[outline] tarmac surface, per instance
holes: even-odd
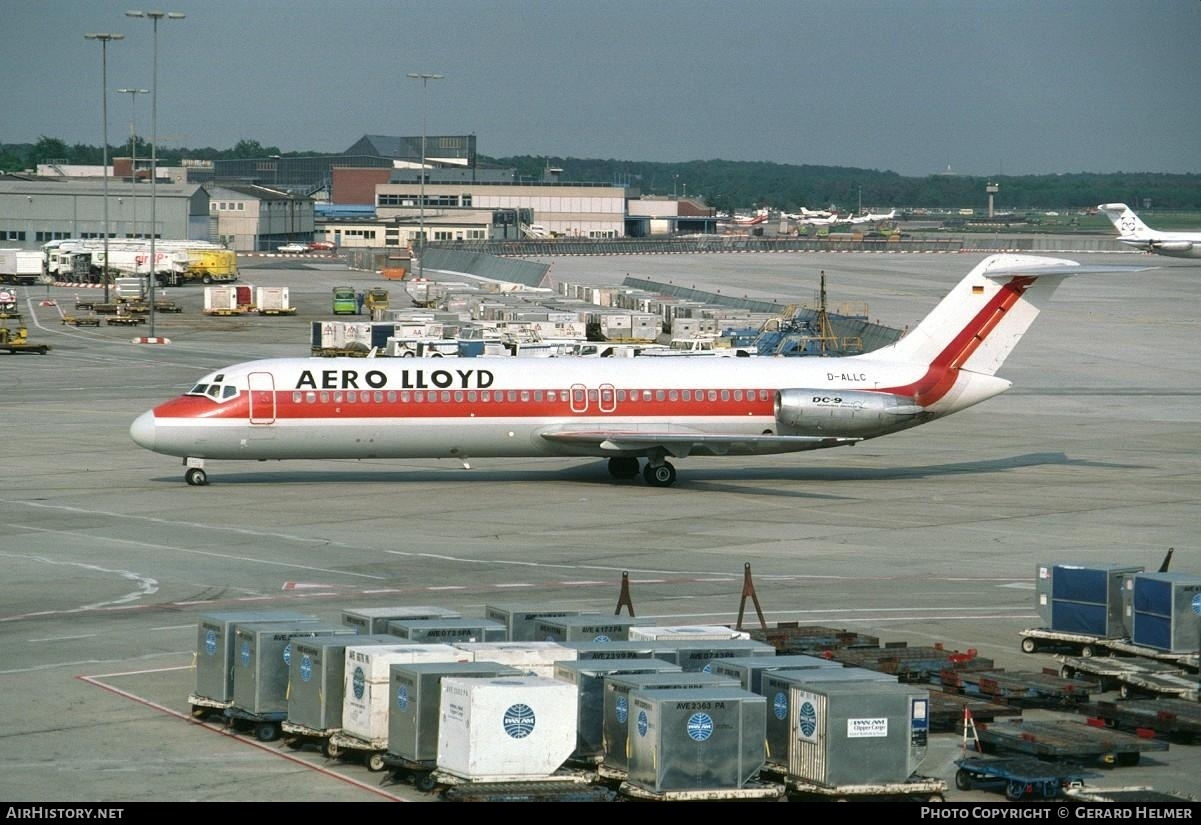
[[[1019,652],[1019,630],[1039,626],[1032,583],[1037,563],[1132,564],[1154,571],[1173,546],[1172,571],[1201,575],[1197,541],[1201,509],[1201,264],[1148,255],[1063,255],[1076,260],[1158,267],[1147,272],[1068,279],[1000,372],[1015,383],[1010,392],[945,420],[846,449],[770,457],[679,460],[679,482],[669,489],[613,480],[601,460],[478,460],[469,471],[450,461],[208,462],[210,487],[188,487],[178,460],[139,449],[127,435],[137,415],[186,389],[207,371],[250,358],[308,355],[310,321],[329,317],[331,287],[381,284],[376,274],[348,271],[334,259],[246,259],[241,280],[257,286],[289,285],[297,316],[216,318],[201,314],[201,286],[166,290],[185,312],[156,315],[156,330],[170,345],[131,344],[146,328],[66,326],[47,298],[69,311],[76,288],[17,287],[32,341],[52,344],[50,354],[0,356],[0,743],[0,799],[39,802],[437,800],[364,766],[240,734],[190,717],[196,621],[205,612],[296,608],[336,624],[343,608],[430,603],[478,616],[489,603],[520,602],[609,614],[617,605],[623,571],[637,615],[664,624],[757,622],[753,602],[740,603],[747,564],[766,619],[843,628],[898,642],[976,651],[1008,671],[1059,668],[1052,654]],[[913,326],[984,254],[803,253],[555,259],[554,279],[611,286],[628,274],[789,302],[814,301],[820,271],[826,271],[831,304],[867,301],[871,318],[893,327]],[[1201,746],[1173,745],[1089,783],[1201,796]],[[1005,804],[1003,794],[954,788],[960,736],[935,734],[920,772],[948,781],[947,799]],[[1056,711],[1028,711],[1029,718],[1059,718]]]

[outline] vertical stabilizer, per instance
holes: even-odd
[[[989,257],[976,266],[913,331],[885,350],[878,351],[879,355],[948,370],[964,369],[987,375],[994,375],[1034,320],[1064,276],[1078,270],[1079,263],[1057,258],[1004,254]]]
[[[1120,203],[1100,204],[1097,209],[1105,214],[1118,232],[1120,238],[1142,238],[1150,236],[1153,232],[1126,204]]]

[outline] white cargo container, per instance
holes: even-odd
[[[238,310],[237,291],[236,287],[230,286],[210,286],[204,288],[204,311],[209,312],[234,311]]]
[[[732,629],[724,626],[636,626],[629,629],[629,641],[673,641],[677,640],[692,641],[714,641],[744,639],[750,639],[749,633]]]
[[[255,305],[260,313],[268,314],[279,313],[290,313],[295,311],[290,302],[288,286],[277,286],[275,287],[257,287]]]
[[[516,641],[514,642],[458,642],[454,646],[470,657],[469,661],[480,662],[492,662],[509,666],[529,674],[550,678],[554,676],[554,662],[578,659],[578,650],[556,642]]]
[[[384,647],[346,647],[346,657],[342,728],[344,733],[367,742],[385,745],[388,734],[389,683],[391,665],[425,662],[454,662],[467,661],[464,653],[448,645],[436,644],[410,644]]]
[[[551,679],[531,676],[487,679],[442,679],[439,736],[436,765],[439,770],[468,781],[522,781],[553,775],[570,757],[576,745],[577,705],[575,686]]]

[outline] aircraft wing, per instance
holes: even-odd
[[[542,437],[550,441],[595,449],[595,454],[649,455],[655,453],[681,458],[693,455],[753,455],[768,447],[772,452],[808,450],[855,444],[864,439],[844,437],[757,435],[733,435],[680,431],[671,432],[554,429],[542,432]]]

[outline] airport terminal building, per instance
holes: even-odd
[[[329,241],[339,247],[410,247],[420,245],[422,233],[428,243],[548,237],[601,240],[684,231],[713,231],[715,212],[688,200],[641,202],[638,191],[626,185],[562,181],[559,170],[547,168],[541,180],[518,179],[515,169],[478,163],[474,135],[427,137],[423,154],[421,138],[366,135],[340,155],[192,161],[173,169],[159,166],[153,206],[144,162],[135,172],[129,158],[114,158],[106,184],[100,167],[72,171],[59,166],[34,174],[0,176],[0,247],[36,248],[53,239],[104,237],[106,214],[109,238],[151,237],[159,238],[213,241],[242,252],[269,251],[287,242]]]

